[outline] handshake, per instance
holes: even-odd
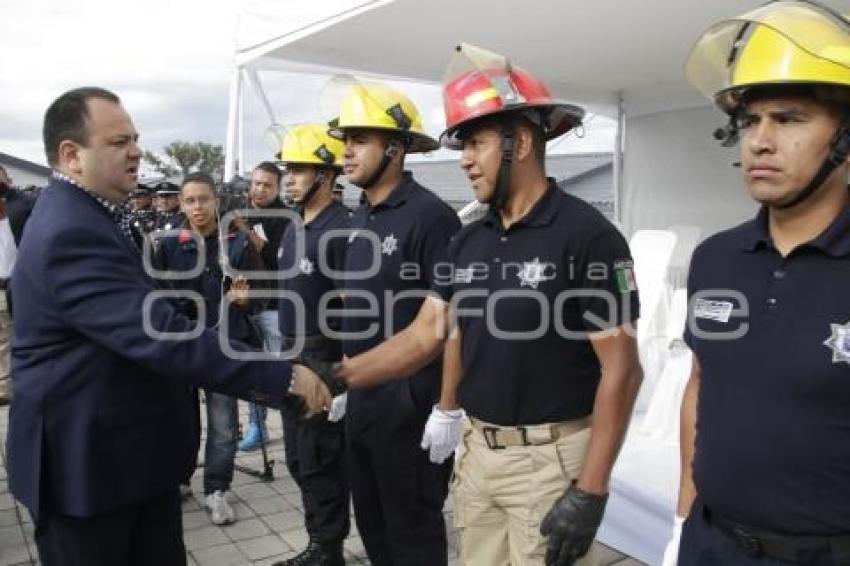
[[[343,378],[338,377],[338,363],[321,361],[308,357],[294,359],[290,393],[301,398],[305,407],[304,417],[308,418],[325,411],[329,412],[328,420],[335,422],[341,419],[345,413],[348,386]],[[436,464],[440,464],[453,454],[459,442],[462,431],[463,410],[443,410],[435,405],[426,424],[421,443],[421,448],[429,452],[429,459]]]
[[[335,422],[344,417],[348,387],[344,377],[340,377],[339,363],[321,361],[308,357],[293,359],[292,383],[289,391],[303,400],[305,407],[305,419],[328,410],[329,420]],[[435,404],[425,426],[420,448],[429,452],[429,461],[440,465],[456,451],[462,433],[464,412],[460,409],[444,410]]]
[[[290,386],[290,393],[302,399],[305,407],[304,417],[308,418],[325,411],[329,411],[329,420],[334,421],[341,419],[345,412],[345,408],[347,387],[345,382],[334,377],[336,362],[327,362],[308,357],[293,359],[292,380]]]

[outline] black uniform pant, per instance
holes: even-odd
[[[750,557],[742,549],[734,538],[710,523],[710,516],[702,503],[697,501],[683,526],[678,561],[678,566],[787,566],[791,564],[810,566],[850,566],[850,556],[838,557],[828,548],[813,549],[809,551],[800,551],[798,561],[791,562],[761,557]]]
[[[397,399],[387,396],[378,407],[353,411],[346,416],[346,439],[348,448],[350,480],[356,522],[370,561],[374,566],[442,566],[447,564],[447,547],[445,521],[442,512],[452,468],[452,458],[441,465],[433,465],[428,458],[428,453],[419,448],[426,418],[412,403],[408,392]],[[402,381],[394,391],[402,393],[407,384]]]
[[[349,502],[349,490],[345,455],[344,426],[342,422],[332,423],[327,420],[327,414],[321,414],[308,419],[302,419],[300,404],[291,403],[282,408],[284,446],[287,468],[301,490],[306,528],[311,537],[321,542],[341,541],[348,536],[350,529]]]
[[[92,517],[78,518],[47,511],[42,512],[35,523],[35,539],[41,563],[48,566],[186,566],[186,555],[183,541],[182,518],[179,492],[175,487],[173,491],[120,510]]]

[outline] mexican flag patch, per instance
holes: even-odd
[[[614,272],[618,289],[621,294],[636,291],[637,287],[632,260],[627,260],[614,262]]]

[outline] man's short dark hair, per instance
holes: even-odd
[[[43,129],[43,139],[47,161],[52,167],[58,163],[59,146],[63,140],[70,140],[85,146],[88,142],[88,135],[87,122],[89,115],[87,104],[89,99],[100,99],[120,105],[120,100],[118,96],[108,90],[98,87],[80,87],[66,92],[56,99],[48,108],[45,114]]]
[[[282,174],[280,169],[275,163],[268,161],[264,161],[257,165],[254,170],[259,170],[275,175],[278,184],[280,184]]]
[[[181,184],[181,193],[182,195],[182,190],[187,184],[192,182],[199,183],[203,183],[208,185],[213,195],[216,195],[216,184],[211,175],[200,171],[191,173],[185,176]]]

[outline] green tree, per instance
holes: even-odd
[[[224,165],[224,154],[222,146],[203,142],[193,142],[174,141],[165,146],[162,151],[162,155],[145,150],[142,158],[159,173],[166,176],[186,175],[192,172],[200,171],[209,174],[217,181],[222,181]]]

